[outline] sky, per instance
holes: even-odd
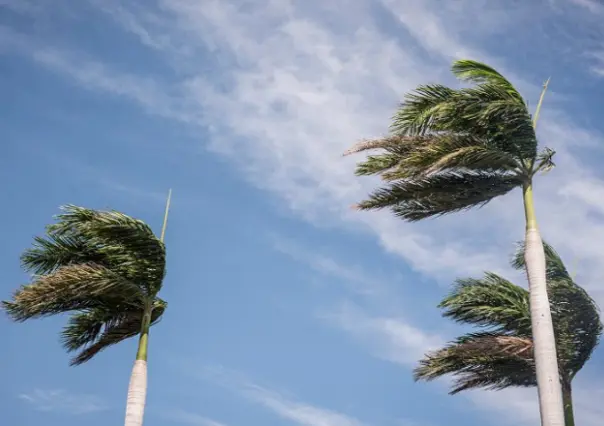
[[[160,296],[170,303],[163,321],[151,329],[146,426],[239,426],[260,425],[343,426],[530,425],[539,421],[535,389],[472,392],[449,397],[447,380],[414,384],[411,373],[421,356],[466,330],[441,318],[436,307],[456,277],[480,276],[485,270],[496,271],[525,286],[524,277],[509,267],[509,258],[524,231],[521,194],[516,190],[478,210],[409,225],[383,212],[358,213],[349,207],[377,185],[377,180],[353,177],[355,159],[341,156],[357,140],[387,134],[390,119],[404,93],[423,83],[457,84],[448,69],[455,58],[479,59],[496,67],[516,85],[534,108],[544,81],[552,77],[537,132],[542,145],[556,149],[556,168],[535,182],[537,214],[544,239],[554,246],[594,298],[604,305],[604,266],[601,247],[604,236],[604,130],[600,112],[604,83],[604,5],[594,0],[234,0],[54,0],[0,0],[0,180],[5,207],[0,212],[4,227],[0,255],[2,298],[29,279],[19,266],[19,256],[65,203],[120,211],[147,221],[159,234],[168,188],[174,190],[167,233],[168,273]],[[71,368],[57,337],[65,318],[51,318],[18,325],[0,318],[0,407],[5,425],[92,426],[122,423],[128,382],[136,350],[134,339],[109,349],[85,365]],[[602,416],[604,353],[599,348],[575,381],[576,418],[582,426],[599,426]]]

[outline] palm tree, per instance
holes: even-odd
[[[498,390],[510,387],[524,387],[537,385],[529,305],[529,292],[494,273],[486,273],[482,279],[460,279],[451,294],[438,305],[444,310],[443,316],[464,324],[470,324],[480,327],[482,331],[465,334],[443,348],[426,354],[414,372],[415,379],[429,381],[449,374],[455,377],[450,393],[454,394],[468,389],[481,388]],[[588,294],[574,282],[557,253],[549,245],[545,244],[548,289],[557,344],[559,369],[563,392],[566,426],[574,426],[571,382],[587,361],[598,344],[602,329],[598,307]],[[523,248],[521,246],[512,263],[518,270],[525,267]]]
[[[139,343],[128,391],[125,426],[141,426],[143,421],[147,384],[147,354],[149,329],[161,319],[167,306],[166,302],[158,297],[165,274],[165,247],[163,241],[170,198],[169,197],[161,239],[156,237],[149,226],[143,222],[115,211],[99,211],[70,205],[63,208],[64,212],[57,216],[57,223],[48,226],[45,238],[37,237],[33,247],[22,254],[22,263],[25,269],[35,274],[31,284],[23,286],[14,293],[12,300],[2,302],[2,306],[13,320],[20,322],[36,318],[65,313],[71,315],[61,334],[62,343],[68,352],[77,352],[69,364],[79,365],[88,361],[104,349],[138,335]]]
[[[362,210],[389,209],[397,216],[406,221],[416,221],[484,205],[496,197],[506,194],[515,188],[522,188],[526,222],[526,259],[528,280],[530,289],[530,305],[542,426],[562,426],[564,422],[562,397],[557,365],[555,340],[546,287],[544,249],[537,225],[533,200],[533,179],[536,174],[551,169],[554,151],[547,148],[538,151],[535,127],[547,84],[546,81],[533,121],[524,99],[509,81],[494,69],[484,64],[469,60],[460,60],[453,63],[452,71],[461,80],[472,83],[472,87],[453,89],[439,84],[423,85],[407,96],[392,120],[391,135],[373,140],[364,140],[344,154],[373,150],[380,150],[357,165],[356,175],[379,175],[385,183],[367,198],[356,206]]]

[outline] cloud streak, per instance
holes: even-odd
[[[46,412],[54,412],[75,415],[91,414],[92,413],[106,410],[107,406],[99,397],[92,395],[77,393],[72,393],[63,389],[34,389],[31,392],[20,394],[18,398],[29,404],[36,410]]]
[[[163,415],[167,419],[181,424],[193,426],[228,426],[224,423],[222,423],[212,419],[202,416],[198,414],[183,410],[173,410]]]
[[[304,402],[283,392],[279,392],[253,382],[240,373],[220,367],[208,367],[205,371],[205,377],[253,402],[263,406],[276,415],[294,424],[305,426],[363,426],[362,422],[350,416]]]

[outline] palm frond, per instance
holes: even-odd
[[[525,102],[513,85],[499,73],[487,65],[474,61],[462,60],[454,63],[453,72],[463,80],[475,83],[473,87],[457,90],[440,85],[421,86],[406,96],[394,118],[391,130],[394,134],[410,136],[421,136],[438,134],[457,135],[470,135],[481,140],[490,147],[511,154],[517,160],[527,164],[535,159],[537,142],[530,115]]]
[[[131,337],[138,335],[140,331],[141,321],[142,316],[133,314],[131,315],[123,315],[116,321],[106,326],[101,333],[99,333],[93,343],[85,347],[70,361],[70,365],[78,365],[83,364],[108,347],[114,345]]]
[[[70,205],[63,207],[64,213],[57,216],[58,222],[48,227],[48,234],[53,237],[76,238],[85,242],[96,253],[104,257],[105,261],[112,265],[111,269],[123,274],[125,278],[146,288],[151,295],[158,292],[165,274],[165,246],[153,233],[149,226],[143,222],[116,211],[98,211]]]
[[[46,316],[69,311],[82,310],[103,306],[110,306],[118,302],[130,301],[134,303],[141,298],[140,288],[109,269],[96,265],[73,265],[60,268],[53,273],[36,277],[33,283],[22,287],[14,293],[12,301],[3,301],[2,305],[11,318],[16,321],[24,321],[28,319]]]
[[[603,330],[598,306],[585,290],[569,279],[557,279],[548,281],[548,291],[557,345],[558,358],[561,367],[571,379],[590,358],[595,348],[598,344]]]
[[[394,116],[391,126],[391,131],[396,134],[410,136],[423,136],[436,126],[442,116],[446,116],[451,102],[457,94],[455,90],[445,86],[437,84],[420,86],[414,91],[405,95],[405,98],[401,106]]]
[[[91,359],[100,352],[108,347],[139,334],[141,330],[143,311],[142,306],[137,309],[130,306],[124,307],[115,307],[111,310],[97,308],[85,311],[72,315],[67,326],[62,331],[62,339],[64,347],[70,352],[79,350],[78,354],[71,360],[71,365],[79,365]],[[158,298],[154,301],[151,319],[151,325],[158,323],[165,311],[168,303]]]
[[[357,207],[362,210],[370,210],[390,208],[394,214],[409,221],[416,221],[429,217],[442,215],[470,208],[484,205],[497,196],[502,195],[522,184],[522,179],[514,175],[477,173],[469,172],[465,173],[449,172],[397,181],[372,193],[367,200],[360,202]]]
[[[553,247],[544,241],[543,244],[546,262],[546,276],[547,280],[570,280],[571,278],[565,265],[559,255],[554,249]],[[518,270],[524,270],[526,266],[525,259],[525,244],[524,241],[517,243],[517,248],[513,256],[511,263],[512,267]]]
[[[472,170],[484,173],[501,172],[519,172],[520,164],[506,152],[490,147],[482,141],[469,135],[449,135],[445,134],[426,136],[391,136],[384,138],[364,141],[350,149],[346,154],[369,150],[382,149],[381,153],[369,156],[365,161],[358,163],[356,171],[356,175],[372,175],[377,174],[387,181],[391,181],[451,170]]]
[[[534,363],[532,355],[532,343],[530,339],[494,333],[473,333],[461,337],[442,349],[428,353],[420,362],[418,366],[414,371],[414,380],[421,380],[430,381],[450,374],[454,376],[451,394],[474,388],[501,389],[511,386],[533,386],[535,382]]]
[[[443,316],[452,319],[457,322],[472,324],[484,327],[491,327],[501,332],[510,332],[525,336],[530,336],[531,325],[528,292],[524,289],[496,274],[487,272],[482,279],[458,279],[453,290],[438,306],[443,309]]]
[[[515,100],[524,102],[522,96],[506,78],[493,68],[483,63],[472,60],[462,59],[454,62],[452,66],[452,71],[455,76],[461,80],[479,84],[488,84],[503,89],[507,95]]]
[[[45,238],[39,237],[35,237],[33,247],[25,251],[21,257],[21,262],[24,269],[37,275],[48,274],[53,272],[60,267],[75,264],[88,264],[90,263],[101,264],[105,263],[105,256],[97,252],[87,244],[85,240],[72,235],[55,235],[51,234]]]

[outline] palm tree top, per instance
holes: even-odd
[[[20,287],[13,295],[12,300],[2,302],[2,307],[13,320],[20,321],[62,313],[71,314],[68,324],[63,330],[62,341],[68,351],[81,350],[71,362],[76,365],[86,361],[105,348],[139,333],[145,305],[151,303],[152,307],[151,323],[158,322],[168,304],[157,296],[164,278],[166,256],[165,245],[144,222],[116,211],[101,211],[69,205],[62,208],[63,212],[56,217],[56,223],[47,226],[45,237],[36,237],[32,248],[25,251],[20,259],[25,270],[34,274],[32,283]]]
[[[554,152],[547,148],[539,152],[534,125],[525,100],[511,83],[496,70],[480,62],[469,60],[460,60],[453,63],[452,72],[460,80],[471,83],[471,87],[454,89],[438,84],[423,85],[406,95],[391,124],[391,134],[385,137],[363,141],[346,151],[345,155],[366,151],[378,151],[357,164],[356,175],[379,175],[385,185],[371,194],[368,199],[358,204],[359,210],[389,208],[398,216],[406,220],[414,221],[483,205],[494,198],[530,181],[535,173],[551,169]]]
[[[491,389],[500,389],[511,386],[536,386],[528,291],[493,273],[486,273],[482,279],[458,279],[452,292],[439,304],[444,316],[460,323],[474,325],[481,330],[463,335],[441,349],[427,354],[415,371],[415,380],[431,380],[449,374],[456,376],[450,393],[456,393],[468,389],[480,387]],[[560,257],[550,245],[544,243],[546,258],[548,289],[556,338],[561,380],[569,383],[588,360],[599,341],[602,330],[598,306],[586,291],[573,281]],[[518,269],[524,269],[524,246],[520,245],[512,260],[512,265]]]

